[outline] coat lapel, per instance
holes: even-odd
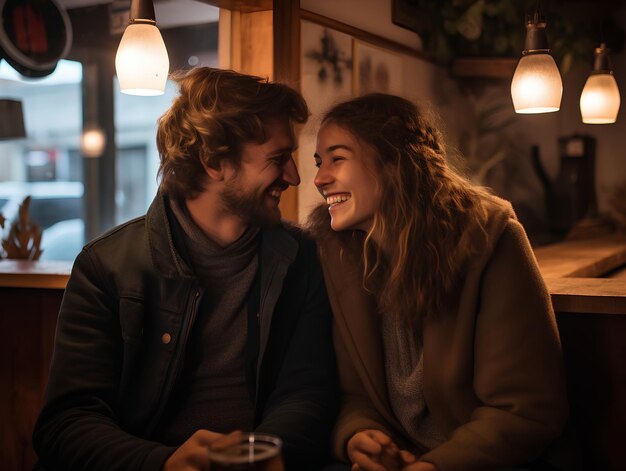
[[[260,334],[259,359],[256,370],[260,367],[269,336],[273,312],[282,290],[284,279],[289,267],[295,259],[298,251],[298,243],[283,227],[274,229],[264,230],[261,243],[260,270],[260,287],[259,324]]]
[[[335,318],[335,325],[357,371],[374,405],[385,420],[400,430],[400,426],[391,410],[388,395],[384,370],[384,356],[377,313],[374,299],[363,289],[361,265],[352,254],[340,251],[339,244],[331,240],[326,245],[328,252],[323,255],[323,264],[327,286]]]

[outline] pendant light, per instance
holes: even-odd
[[[541,17],[538,6],[533,16],[528,18],[526,25],[526,34],[524,50],[515,71],[511,85],[511,93],[514,106],[516,112],[525,114],[554,112],[559,110],[563,88],[560,73],[553,58],[550,54],[546,32],[546,21]]]
[[[133,95],[150,96],[163,94],[169,69],[169,60],[166,48],[161,35],[157,27],[152,0],[132,0],[131,5],[129,23],[123,35],[118,48],[115,61],[117,73],[122,93]]]
[[[584,86],[580,99],[580,106],[583,123],[592,124],[610,124],[616,121],[620,105],[620,95],[618,87],[611,68],[608,52],[605,43],[601,43],[600,47],[595,49],[594,67]]]

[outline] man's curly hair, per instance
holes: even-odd
[[[305,101],[298,92],[283,84],[270,82],[263,78],[242,74],[233,71],[201,67],[174,78],[179,86],[179,95],[165,114],[158,119],[157,145],[160,157],[159,175],[161,179],[161,191],[176,199],[194,198],[203,191],[206,174],[205,168],[219,168],[222,159],[229,159],[233,165],[239,165],[243,143],[262,143],[267,140],[264,130],[264,122],[273,117],[284,117],[291,122],[304,123],[308,118],[309,112]]]

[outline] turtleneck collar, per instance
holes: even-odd
[[[184,202],[171,199],[170,203],[172,211],[179,223],[184,233],[184,242],[194,270],[201,279],[216,282],[224,281],[238,274],[248,266],[256,255],[258,250],[260,227],[249,226],[239,239],[225,247],[221,247],[204,233],[193,220]]]

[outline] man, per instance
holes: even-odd
[[[324,459],[338,400],[330,327],[331,316],[314,244],[296,229],[280,221],[279,201],[283,190],[300,182],[292,154],[295,148],[293,122],[304,123],[309,115],[304,99],[289,87],[229,71],[198,67],[179,79],[180,94],[159,121],[157,140],[160,157],[160,191],[145,216],[129,222],[88,244],[76,259],[61,308],[45,404],[35,428],[33,440],[42,467],[53,469],[166,469],[208,469],[207,447],[231,430],[251,430],[278,435],[284,442],[283,453],[288,469],[307,469]]]

